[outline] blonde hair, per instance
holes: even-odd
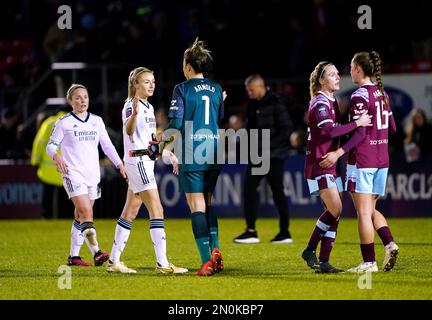
[[[73,93],[78,89],[86,89],[84,90],[88,91],[86,87],[84,85],[80,84],[72,84],[68,90],[66,96],[67,100],[72,100]]]
[[[153,71],[147,68],[143,67],[138,67],[136,68],[130,72],[128,80],[128,96],[126,100],[124,101],[134,98],[136,94],[136,89],[134,85],[138,83],[138,79],[141,74],[147,72],[153,74]]]
[[[326,61],[320,61],[313,71],[310,76],[310,94],[311,98],[315,97],[317,93],[321,88],[321,84],[319,83],[319,79],[323,78],[325,74],[325,70],[328,66],[333,65],[333,63]]]

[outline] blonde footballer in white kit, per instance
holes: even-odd
[[[73,110],[68,114],[59,119],[56,123],[47,146],[47,152],[55,162],[57,169],[62,175],[64,188],[75,207],[75,218],[71,232],[71,250],[68,259],[68,265],[90,266],[91,264],[82,260],[79,254],[80,248],[85,240],[94,258],[95,265],[99,266],[109,259],[108,253],[100,250],[93,221],[93,202],[101,196],[100,184],[100,171],[98,146],[100,142],[103,151],[118,169],[124,178],[126,178],[123,164],[108,135],[102,118],[88,112],[89,102],[88,92],[85,86],[78,84],[72,84],[67,93],[67,99]],[[61,145],[62,156],[56,152]]]
[[[122,111],[125,170],[128,176],[128,186],[127,196],[123,211],[116,226],[113,246],[107,268],[107,272],[136,273],[136,270],[127,267],[120,259],[121,254],[125,247],[129,237],[132,224],[136,217],[143,202],[149,212],[150,224],[150,232],[156,256],[156,271],[160,273],[186,273],[187,269],[174,266],[168,260],[166,254],[166,236],[164,226],[164,219],[163,208],[160,200],[154,173],[154,161],[147,156],[133,157],[130,153],[135,150],[147,149],[152,138],[152,134],[156,134],[156,123],[153,106],[148,101],[148,97],[153,95],[155,87],[155,79],[152,71],[142,66],[131,71],[128,80],[128,95]],[[177,159],[174,154],[166,150],[163,155],[170,158],[175,173],[178,169]]]

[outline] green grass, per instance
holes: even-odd
[[[240,219],[219,219],[221,249],[224,256],[225,268],[223,272],[212,277],[197,277],[193,273],[201,264],[193,238],[190,219],[166,219],[168,254],[170,261],[177,265],[189,268],[190,272],[185,275],[163,275],[154,273],[155,258],[148,228],[148,220],[139,219],[134,223],[129,241],[121,259],[131,267],[137,269],[138,273],[130,275],[108,274],[103,267],[72,267],[72,289],[58,289],[59,274],[58,269],[65,261],[69,251],[71,220],[47,221],[0,221],[0,299],[166,299],[171,300],[219,299],[223,300],[286,299],[432,299],[432,285],[432,219],[389,219],[390,226],[400,248],[400,256],[394,270],[387,273],[381,271],[372,275],[372,289],[358,289],[359,276],[354,274],[321,275],[313,273],[300,257],[315,223],[314,219],[292,219],[290,228],[294,239],[294,244],[272,244],[268,242],[277,231],[278,220],[272,219],[259,219],[257,226],[262,243],[251,245],[233,244],[232,239],[244,230],[244,221]],[[333,265],[346,269],[361,262],[356,223],[355,219],[341,219],[338,236],[331,258]],[[96,220],[100,248],[110,251],[116,220]],[[375,244],[377,260],[380,266],[385,252],[378,237]],[[87,261],[92,261],[85,243],[80,253]]]

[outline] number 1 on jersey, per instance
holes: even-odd
[[[208,125],[209,125],[210,109],[210,98],[208,96],[204,95],[203,97],[202,95],[202,100],[204,100],[205,104],[205,124]]]

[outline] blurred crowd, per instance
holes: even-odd
[[[52,63],[77,61],[89,63],[127,65],[120,75],[109,80],[111,96],[124,97],[126,90],[125,79],[130,68],[142,65],[154,70],[157,82],[163,84],[154,103],[159,110],[158,118],[161,123],[166,122],[166,106],[171,97],[172,85],[182,79],[181,67],[183,50],[199,35],[213,52],[214,62],[212,77],[225,86],[228,94],[225,127],[239,128],[244,125],[247,103],[242,81],[251,73],[260,73],[266,77],[274,90],[293,100],[291,113],[296,129],[291,139],[294,151],[302,152],[305,142],[305,128],[304,117],[308,101],[308,76],[317,62],[324,59],[333,61],[344,75],[350,71],[348,58],[356,51],[364,50],[364,43],[378,51],[384,59],[384,72],[417,72],[432,71],[432,38],[428,24],[431,2],[424,0],[413,0],[410,6],[403,7],[380,1],[318,0],[297,1],[269,0],[264,3],[244,0],[208,0],[192,1],[146,0],[124,1],[117,0],[39,1],[18,0],[9,2],[0,13],[0,108],[1,116],[0,137],[1,145],[0,158],[30,158],[31,141],[37,130],[36,122],[29,128],[20,126],[24,120],[20,108],[20,94],[39,80]],[[427,119],[417,108],[406,125],[399,124],[402,129],[393,146],[393,150],[416,154],[416,146],[423,152],[431,152],[424,140],[431,130]],[[56,81],[47,81],[37,95],[31,97],[31,107],[35,110],[45,98],[59,96]],[[368,3],[372,8],[372,30],[360,30],[357,25],[358,7]],[[60,30],[56,23],[61,14],[57,12],[60,5],[69,5],[72,10],[72,30]],[[121,120],[106,121],[114,133],[118,132]],[[270,81],[272,79],[293,79],[285,82]],[[410,34],[405,39],[401,34]]]

